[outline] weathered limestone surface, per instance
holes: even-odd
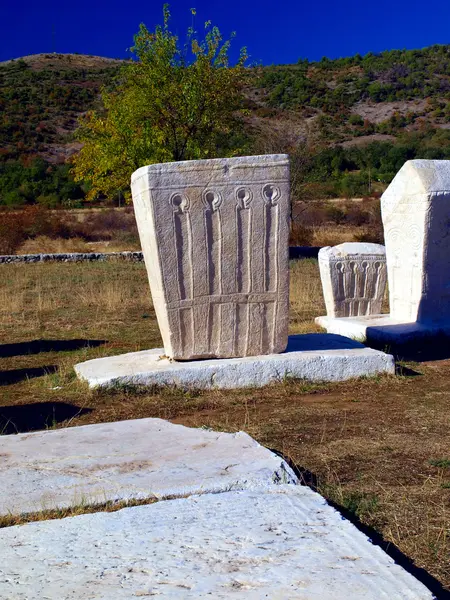
[[[0,597],[18,600],[66,599],[127,600],[134,598],[208,599],[277,600],[432,600],[431,592],[339,514],[320,496],[304,486],[281,485],[266,489],[195,496],[107,513],[98,513],[1,529],[0,541]]]
[[[265,355],[235,359],[212,359],[200,361],[190,361],[174,362],[163,356],[164,349],[156,349],[91,360],[74,366],[79,377],[87,381],[91,387],[113,387],[119,385],[175,385],[185,388],[210,388],[229,389],[253,386],[260,387],[287,377],[304,378],[313,381],[340,381],[356,377],[381,373],[394,373],[394,360],[392,356],[366,347],[342,337],[328,334],[303,334],[289,337],[289,343],[286,352],[279,354]]]
[[[333,247],[324,247],[319,252],[318,259],[323,291],[328,317],[343,317],[380,314],[387,280],[385,249],[383,245],[367,243],[344,243]]]
[[[142,167],[132,175],[131,185],[136,217],[154,305],[167,357],[176,359],[244,357],[282,352],[287,345],[289,276],[288,261],[288,244],[290,213],[289,186],[289,164],[287,155],[259,156],[159,164]]]
[[[158,419],[140,419],[0,437],[0,515],[24,513],[56,508],[99,503],[107,501],[172,496],[268,486],[277,481],[296,482],[296,477],[285,462],[243,432],[232,434],[189,428]]]
[[[383,195],[381,204],[385,235],[390,301],[390,315],[392,319],[405,322],[417,322],[431,326],[450,324],[450,161],[432,160],[413,160],[405,163]]]

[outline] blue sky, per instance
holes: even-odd
[[[419,48],[434,44],[450,43],[450,0],[430,0],[420,3],[416,0],[323,0],[319,2],[308,1],[264,0],[173,0],[170,4],[172,15],[172,30],[182,34],[191,23],[190,7],[197,8],[196,29],[202,29],[204,21],[210,19],[227,35],[234,30],[238,34],[233,44],[236,51],[241,46],[246,45],[252,61],[265,64],[295,62],[301,57],[317,60],[325,55],[331,58],[396,48]],[[89,0],[0,0],[0,60],[42,52],[81,53],[124,58],[140,23],[144,22],[151,30],[161,19],[163,2],[152,0]]]

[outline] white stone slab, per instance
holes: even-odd
[[[286,348],[288,333],[289,287],[289,255],[288,242],[290,226],[289,157],[283,154],[186,161],[143,166],[132,174],[131,185],[136,218],[156,314],[167,356],[180,360],[239,357],[282,352]]]
[[[242,432],[231,434],[189,428],[158,419],[141,419],[0,437],[0,514],[31,512],[60,507],[74,506],[83,502],[91,504],[113,500],[183,495],[188,493],[215,492],[236,488],[271,485],[275,481],[296,481],[295,476],[284,461]]]
[[[328,246],[320,249],[318,256],[318,261],[324,298],[328,317],[344,317],[377,314],[381,313],[381,308],[386,288],[387,273],[385,249],[383,245],[368,243],[355,243],[349,242],[332,247]]]
[[[164,349],[156,349],[91,360],[75,365],[75,371],[80,378],[87,381],[91,387],[113,387],[119,385],[176,385],[185,388],[215,388],[226,389],[261,386],[290,377],[302,378],[313,381],[340,381],[356,377],[384,373],[394,373],[394,360],[392,356],[363,346],[340,336],[331,336],[327,334],[290,335],[288,347],[285,353],[235,359],[221,359],[181,362],[172,361],[164,356]]]
[[[18,600],[68,599],[87,600],[127,600],[140,597],[151,597],[181,599],[218,598],[287,600],[433,600],[429,590],[404,570],[309,488],[297,486],[275,486],[271,489],[197,496],[122,510],[115,513],[97,513],[55,521],[39,522],[3,529],[0,533],[0,597]]]
[[[326,329],[328,333],[346,337],[360,342],[394,344],[399,345],[414,342],[429,341],[438,336],[450,336],[450,326],[431,326],[416,322],[406,322],[391,318],[389,314],[381,314],[368,316],[354,317],[334,318],[326,316],[320,316],[315,319],[316,324]]]

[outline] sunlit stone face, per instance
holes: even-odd
[[[132,191],[136,217],[155,309],[167,356],[179,360],[213,357],[239,357],[282,352],[287,345],[289,288],[288,244],[290,213],[288,156],[284,155],[260,156],[160,164],[143,167],[132,175]]]
[[[385,235],[390,301],[390,314],[392,319],[409,322],[418,322],[427,325],[443,325],[450,322],[450,161],[415,160],[406,162],[382,197],[382,213]]]

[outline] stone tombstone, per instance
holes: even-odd
[[[215,357],[219,358],[242,357],[283,352],[287,344],[289,296],[289,251],[288,242],[290,219],[289,163],[287,155],[265,155],[234,158],[203,160],[149,165],[139,169],[132,174],[131,185],[136,218],[156,314],[167,357],[179,360]]]
[[[381,307],[385,292],[387,279],[385,249],[383,245],[368,243],[344,243],[336,246],[321,248],[318,255],[319,267],[327,313],[327,316],[333,318],[371,315],[381,313]]]
[[[381,202],[386,248],[389,289],[390,315],[392,319],[404,322],[418,322],[428,326],[449,324],[450,320],[450,161],[438,160],[413,160],[405,163],[383,195]]]

